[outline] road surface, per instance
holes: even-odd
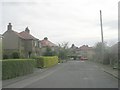
[[[118,88],[118,80],[112,76],[106,73],[98,66],[94,63],[87,61],[69,61],[66,63],[60,64],[46,71],[41,74],[30,78],[31,79],[21,81],[17,83],[16,83],[6,86],[8,88],[15,88],[13,87],[22,88]]]

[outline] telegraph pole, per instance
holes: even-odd
[[[100,18],[101,30],[101,37],[102,43],[104,43],[103,36],[103,31],[102,18],[102,11],[100,9]]]
[[[101,53],[102,57],[101,60],[102,58],[102,63],[104,63],[104,42],[103,35],[103,31],[102,18],[102,11],[100,9],[100,20],[101,32],[101,36],[102,46]]]

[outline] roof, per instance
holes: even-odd
[[[12,30],[17,36],[23,39],[25,39],[25,38],[21,36],[18,32]]]
[[[3,35],[8,32],[12,32],[18,36],[19,38],[26,39],[23,37],[17,32],[13,30],[8,30],[1,36],[5,36]]]
[[[78,49],[78,47],[77,47],[73,44],[72,43],[71,49]]]
[[[80,47],[79,50],[92,50],[94,48],[87,46],[89,45],[84,45]]]
[[[30,34],[30,31],[28,27],[25,29],[26,30],[19,33],[13,30],[12,31],[12,26],[10,22],[8,26],[7,25],[7,30],[3,35],[7,32],[13,32],[14,33],[19,37],[23,39],[32,40],[38,39],[36,38]]]
[[[44,39],[40,41],[42,47],[48,46],[51,47],[57,46],[55,44],[50,41],[46,39]]]
[[[36,38],[27,32],[25,31],[23,31],[19,33],[13,30],[9,30],[12,32],[16,34],[19,38],[24,39],[31,40],[31,39],[33,40],[38,39]],[[5,31],[5,33],[6,33],[6,32]]]
[[[19,33],[20,36],[25,39],[33,39],[34,40],[38,38],[36,38],[27,32],[25,31],[23,31]]]

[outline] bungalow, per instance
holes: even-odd
[[[52,51],[57,51],[57,45],[48,40],[48,38],[46,36],[44,39],[39,42],[41,46],[41,55],[43,55],[46,51],[47,46],[48,47],[51,48]]]
[[[30,31],[28,27],[25,29],[26,30],[19,33],[13,30],[12,27],[11,23],[9,23],[8,27],[7,25],[7,30],[3,35],[4,39],[3,37],[3,54],[8,56],[9,58],[12,54],[12,53],[16,52],[20,54],[20,57],[27,58],[31,56],[32,55],[38,55],[39,53],[39,39],[36,38],[30,34]]]

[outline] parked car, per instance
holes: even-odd
[[[88,60],[88,58],[82,57],[81,56],[80,60]]]

